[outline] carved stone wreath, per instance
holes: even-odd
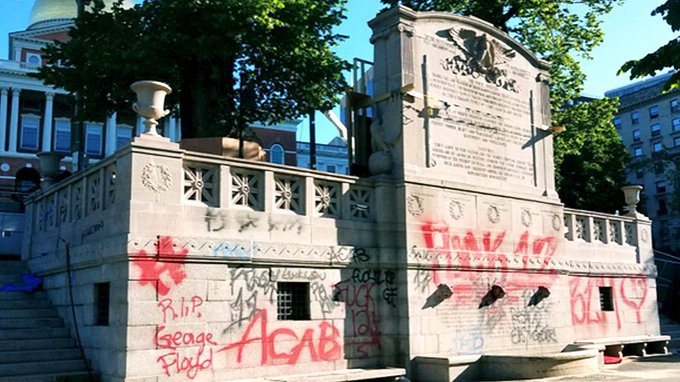
[[[492,205],[488,207],[487,213],[487,217],[490,222],[494,224],[498,223],[500,220],[500,212],[497,207]]]
[[[641,232],[641,238],[642,242],[648,242],[649,238],[649,233],[647,229],[642,229]]]
[[[526,209],[522,209],[521,214],[521,223],[527,228],[531,226],[533,222],[531,213],[530,211]]]
[[[169,168],[164,165],[156,165],[152,163],[149,163],[144,166],[141,177],[142,179],[142,184],[148,189],[158,193],[166,191],[172,187],[173,180]]]
[[[456,201],[455,200],[450,202],[449,207],[449,211],[450,215],[453,219],[458,220],[462,218],[463,214],[463,207],[461,203],[462,202]]]
[[[407,208],[409,213],[413,216],[419,216],[424,212],[423,203],[420,197],[413,195],[412,195],[407,198]]]
[[[552,228],[556,231],[560,231],[560,229],[562,225],[562,220],[558,214],[554,214],[552,218]]]

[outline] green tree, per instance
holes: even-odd
[[[619,73],[630,72],[630,79],[648,76],[655,76],[656,72],[671,67],[676,70],[675,74],[665,83],[663,91],[668,91],[673,89],[680,88],[680,37],[671,40],[666,44],[660,47],[654,52],[648,54],[641,59],[628,61],[620,68]],[[675,32],[680,31],[680,0],[668,0],[651,12],[652,15],[661,15]]]
[[[629,160],[629,155],[611,121],[614,117],[618,107],[618,100],[605,98],[579,104],[555,114],[555,124],[569,127],[565,132],[555,136],[554,145],[556,174],[556,183],[561,200],[569,207],[607,212],[611,213],[624,205],[623,194],[619,189],[625,179],[625,168]]]
[[[611,213],[622,206],[619,188],[624,180],[624,169],[627,162],[626,150],[611,122],[617,103],[609,100],[599,100],[570,107],[564,107],[565,103],[581,94],[585,77],[577,59],[591,59],[590,52],[602,42],[601,16],[611,11],[619,0],[380,0],[385,4],[393,6],[400,4],[418,11],[442,11],[477,17],[487,21],[525,45],[539,57],[551,62],[551,102],[553,110],[553,124],[567,127],[566,132],[555,137],[555,149],[556,186],[562,200],[568,207],[588,209]]]
[[[332,31],[343,20],[344,0],[149,0],[130,9],[124,9],[120,3],[107,13],[97,5],[76,21],[68,42],[55,44],[46,48],[47,65],[42,67],[37,76],[49,84],[80,94],[84,103],[82,115],[83,119],[100,119],[117,110],[130,108],[134,95],[128,87],[131,83],[144,78],[166,82],[175,90],[166,101],[167,106],[179,105],[184,137],[234,135],[240,126],[253,121],[278,122],[305,114],[312,110],[329,109],[339,101],[338,94],[347,86],[341,72],[349,66],[329,49],[343,39]]]

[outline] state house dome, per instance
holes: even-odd
[[[41,23],[46,21],[70,19],[75,18],[77,14],[77,7],[76,0],[36,0],[32,9],[29,21],[29,29],[38,23]],[[135,4],[130,0],[125,0],[124,5],[126,7],[131,7]],[[107,7],[109,7],[117,0],[103,0]]]

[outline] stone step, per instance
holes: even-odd
[[[53,308],[33,308],[11,309],[4,309],[0,308],[0,319],[5,318],[46,318],[57,317],[57,311]]]
[[[9,300],[35,299],[45,299],[47,294],[43,291],[37,292],[11,291],[0,291],[0,301]]]
[[[12,376],[4,377],[0,376],[0,382],[55,382],[93,382],[86,371],[77,371],[75,372],[40,374],[41,375],[35,374],[20,376]],[[96,375],[94,381],[97,381]]]
[[[83,360],[62,360],[60,361],[28,362],[23,362],[0,364],[0,375],[5,376],[24,376],[24,381],[33,381],[31,375],[39,374],[60,373],[67,373],[71,372],[86,371]]]
[[[13,274],[15,273],[10,274],[0,271],[0,288],[1,288],[7,283],[21,284],[22,282],[22,278],[21,280],[20,274]]]
[[[21,329],[0,329],[0,340],[26,339],[49,338],[64,338],[69,336],[69,332],[67,328],[63,327],[56,328],[43,328]]]
[[[71,338],[52,338],[30,339],[24,339],[2,340],[0,342],[0,348],[3,352],[7,351],[11,351],[51,349],[71,348],[75,346],[75,341]],[[0,363],[4,363],[1,357],[0,359]]]
[[[0,263],[0,273],[29,273],[29,269],[23,262],[19,261],[12,261],[2,260]]]
[[[46,299],[38,299],[31,296],[24,299],[7,300],[3,300],[1,304],[0,309],[9,309],[32,308],[47,308],[52,306],[50,302]]]
[[[62,360],[80,360],[82,356],[78,348],[67,348],[65,349],[53,349],[39,350],[35,349],[31,350],[11,351],[4,351],[0,352],[0,364],[9,363],[34,362],[38,362]]]
[[[63,321],[59,318],[26,318],[22,319],[10,318],[0,318],[0,329],[11,329],[34,328],[42,327],[55,328],[63,327]]]

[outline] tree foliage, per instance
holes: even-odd
[[[623,194],[620,189],[625,179],[625,168],[629,159],[628,153],[611,121],[617,110],[619,100],[605,98],[575,105],[555,114],[555,123],[568,127],[566,131],[556,136],[554,141],[555,153],[554,157],[556,170],[556,183],[561,200],[569,207],[612,213],[624,205]]]
[[[399,4],[409,7],[417,11],[438,11],[453,12],[469,16],[475,16],[491,23],[525,45],[539,57],[552,63],[551,73],[551,97],[553,108],[558,109],[564,102],[580,95],[586,75],[581,71],[577,57],[589,59],[591,50],[602,42],[604,34],[600,26],[600,16],[609,12],[619,0],[430,0],[380,0],[385,4],[393,6]]]
[[[680,88],[680,37],[671,40],[666,44],[660,47],[654,52],[647,54],[643,59],[627,61],[618,72],[621,73],[630,71],[630,79],[656,75],[656,72],[670,67],[676,70],[675,74],[665,83],[663,91],[668,91],[676,88]],[[652,15],[661,15],[675,32],[680,31],[680,0],[669,0],[652,11]]]
[[[134,95],[128,86],[137,80],[148,79],[166,82],[175,90],[165,102],[168,107],[179,103],[184,137],[226,135],[232,134],[245,123],[255,121],[274,123],[300,116],[314,110],[329,109],[339,101],[338,94],[347,86],[341,72],[349,66],[329,49],[343,39],[332,31],[343,20],[344,0],[155,0],[144,2],[130,9],[123,9],[120,3],[107,13],[97,6],[77,20],[67,43],[57,43],[46,48],[46,58],[49,65],[43,66],[37,76],[47,83],[81,95],[84,102],[83,119],[100,119],[114,111],[130,108]]]

